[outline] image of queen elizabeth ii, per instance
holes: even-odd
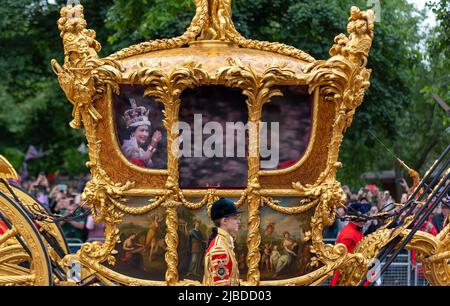
[[[121,147],[122,151],[130,162],[141,167],[148,168],[152,168],[153,164],[152,158],[157,149],[157,144],[162,140],[162,135],[160,131],[155,131],[150,139],[151,129],[152,125],[149,119],[149,111],[143,106],[137,106],[135,99],[130,99],[131,108],[125,111],[123,117],[130,138],[124,141]]]

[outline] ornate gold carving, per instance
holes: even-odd
[[[450,286],[450,266],[449,262],[450,254],[450,225],[448,222],[447,224],[436,237],[430,234],[420,231],[415,233],[411,241],[407,244],[406,248],[413,251],[417,252],[416,258],[418,262],[422,262],[425,276],[429,283],[436,286]],[[438,186],[444,183],[447,176],[450,172],[450,168],[448,168],[443,175],[438,184]],[[405,237],[411,232],[405,229],[399,234]],[[413,220],[405,223],[408,225],[412,224]],[[427,201],[431,199],[431,194],[427,197]]]
[[[201,40],[211,39],[213,40],[230,41],[241,47],[271,52],[289,56],[295,58],[308,62],[313,62],[314,58],[302,51],[294,47],[279,43],[246,39],[237,31],[233,23],[231,15],[231,0],[209,0],[208,7],[209,22],[205,24],[203,29],[202,34],[199,38]]]
[[[180,105],[180,96],[183,90],[188,88],[192,88],[208,82],[208,74],[201,67],[198,63],[190,61],[178,68],[174,68],[169,74],[165,74],[160,67],[143,67],[130,76],[131,81],[134,85],[137,83],[148,86],[143,95],[154,96],[156,102],[164,104],[164,108],[163,112],[165,117],[163,123],[168,133],[167,145],[168,149],[168,172],[169,176],[166,183],[166,193],[163,197],[165,201],[166,211],[166,221],[167,229],[165,239],[167,247],[165,257],[167,265],[166,278],[168,285],[173,285],[177,283],[179,279],[178,270],[178,235],[177,231],[178,225],[177,206],[185,202],[187,207],[196,208],[200,205],[186,202],[184,197],[178,187],[178,148],[175,142],[178,135],[178,117]],[[199,203],[204,206],[208,201],[208,196]]]
[[[284,81],[295,79],[295,74],[292,70],[288,68],[286,63],[274,63],[266,68],[260,75],[250,66],[245,66],[238,60],[230,59],[229,62],[230,66],[219,70],[216,77],[218,83],[223,84],[229,87],[235,87],[243,89],[243,94],[248,97],[247,103],[249,112],[249,121],[256,123],[260,121],[261,117],[262,108],[265,103],[269,102],[272,97],[277,96],[282,96],[282,92],[274,86]]]
[[[450,256],[450,239],[449,235],[450,230],[450,226],[447,226],[435,237],[427,233],[419,231],[414,235],[412,239],[406,246],[407,249],[417,252],[417,260],[423,264],[425,275],[430,284],[437,285],[450,285],[450,271],[448,263]],[[370,261],[378,255],[381,249],[395,238],[399,236],[404,238],[409,235],[410,231],[408,228],[414,221],[413,215],[405,220],[404,225],[389,229],[385,226],[363,239],[356,247],[354,252],[363,257],[357,262],[349,261],[340,267],[341,275],[339,281],[339,285],[345,285],[347,286],[359,284],[367,272]],[[413,177],[417,177],[418,173],[412,173]],[[404,241],[400,240],[399,245]]]
[[[231,0],[222,0],[218,1],[214,0],[208,0],[209,21],[207,26],[202,31],[201,39],[221,40],[223,41],[227,39],[226,32],[237,32],[232,25],[231,10]]]
[[[196,13],[189,27],[184,34],[178,37],[167,39],[160,39],[137,44],[121,50],[107,57],[114,60],[118,60],[132,56],[154,51],[165,50],[182,47],[190,42],[195,40],[195,38],[199,36],[203,28],[209,19],[208,12],[208,0],[195,0],[196,8]]]
[[[384,246],[396,236],[394,234],[395,230],[387,229],[380,229],[368,236],[358,243],[358,244],[355,248],[354,253],[361,256],[356,260],[349,260],[339,268],[340,274],[338,285],[350,286],[354,286],[358,285],[367,273],[369,265],[371,259],[376,257]]]
[[[167,203],[173,201],[183,203],[189,208],[199,208],[208,202],[209,194],[199,204],[189,203],[182,194],[178,186],[178,148],[175,142],[178,135],[178,117],[180,105],[180,96],[183,90],[189,88],[193,88],[209,82],[209,78],[208,73],[201,69],[201,65],[190,60],[180,67],[172,70],[169,74],[165,74],[160,67],[143,67],[130,76],[131,81],[134,85],[137,83],[148,86],[144,93],[146,96],[155,96],[155,101],[164,105],[163,113],[165,117],[163,122],[164,126],[168,132],[167,146],[168,150],[168,172],[169,176],[166,183],[166,193],[162,196]]]
[[[110,59],[117,60],[150,52],[178,48],[196,40],[215,39],[222,41],[232,42],[238,46],[246,48],[270,52],[288,56],[310,63],[316,61],[313,57],[303,51],[291,46],[279,43],[246,39],[235,29],[231,16],[231,0],[195,0],[196,8],[196,13],[189,27],[185,33],[179,37],[167,39],[160,39],[146,42],[131,46],[109,56]]]
[[[264,205],[280,213],[287,214],[291,215],[304,213],[312,208],[318,204],[318,201],[300,200],[299,206],[291,207],[286,207],[279,205],[281,201],[275,200],[271,198],[266,197],[262,197],[262,205]]]
[[[82,5],[68,6],[61,8],[61,17],[58,21],[58,25],[61,32],[65,53],[64,64],[62,68],[56,61],[52,59],[52,65],[61,85],[69,101],[74,105],[73,114],[74,118],[70,124],[72,128],[80,128],[83,124],[88,142],[90,162],[86,165],[91,169],[92,179],[87,185],[82,196],[83,201],[92,207],[94,219],[99,222],[104,221],[106,225],[105,233],[106,237],[105,243],[101,244],[97,242],[84,244],[79,252],[79,256],[102,262],[107,259],[109,263],[114,264],[114,245],[119,242],[117,224],[121,222],[122,213],[118,212],[113,208],[117,207],[123,191],[132,187],[134,183],[116,184],[111,181],[101,166],[100,155],[101,141],[97,140],[96,132],[97,122],[103,118],[94,107],[94,103],[105,95],[109,87],[118,94],[118,81],[121,77],[121,67],[119,63],[110,59],[99,59],[96,52],[100,50],[101,46],[95,39],[95,32],[86,28],[87,23],[84,18]]]
[[[58,21],[58,27],[61,32],[64,48],[64,63],[62,67],[53,59],[51,62],[54,72],[58,75],[58,79],[61,87],[65,93],[67,98],[73,105],[73,119],[69,125],[73,128],[81,128],[82,122],[87,119],[82,114],[90,115],[94,125],[102,118],[93,105],[95,101],[101,98],[106,92],[106,88],[109,84],[115,92],[119,92],[117,83],[121,76],[121,67],[119,63],[113,60],[107,59],[100,59],[96,53],[102,48],[100,44],[95,39],[95,31],[86,28],[87,24],[83,14],[83,6],[79,5],[69,5],[61,8],[61,17]],[[84,125],[88,124],[84,121]]]
[[[413,237],[406,247],[410,250],[417,252],[416,260],[422,263],[425,277],[430,284],[434,286],[450,286],[450,266],[449,262],[450,258],[450,225],[449,223],[436,237],[424,232],[417,232]],[[404,231],[402,235],[407,236],[410,231]]]
[[[302,205],[317,205],[314,215],[311,219],[311,232],[306,233],[305,241],[311,240],[312,243],[311,250],[316,256],[312,258],[311,265],[315,266],[319,264],[319,260],[328,266],[337,260],[346,256],[347,252],[346,248],[343,244],[331,245],[324,244],[323,239],[323,227],[333,225],[335,217],[335,209],[339,206],[345,204],[345,197],[340,183],[335,180],[335,168],[331,167],[321,174],[317,182],[313,185],[308,185],[304,186],[299,183],[293,183],[293,187],[300,191],[306,199],[302,200]],[[340,165],[336,162],[335,167]]]
[[[165,260],[167,264],[167,268],[165,277],[168,285],[174,285],[178,282],[179,278],[178,269],[178,252],[177,248],[179,242],[177,228],[178,230],[178,218],[177,211],[178,203],[174,201],[166,203],[166,226],[167,228],[165,238],[166,247]]]
[[[17,230],[13,225],[12,228],[8,230],[3,234],[0,237],[0,245],[1,245],[18,234],[18,232]]]
[[[336,169],[342,165],[338,161],[338,155],[344,132],[350,125],[356,109],[362,102],[365,91],[369,85],[370,70],[365,68],[368,53],[373,36],[373,11],[361,12],[357,7],[352,7],[348,25],[349,39],[343,33],[336,37],[335,44],[330,51],[331,58],[326,61],[317,61],[306,67],[305,72],[309,73],[308,78],[310,94],[318,88],[326,100],[335,104],[336,112],[331,141],[328,148],[327,166],[314,184],[303,186],[299,183],[294,183],[293,187],[301,192],[312,201],[318,201],[318,205],[311,221],[311,233],[306,237],[312,240],[311,252],[317,254],[312,260],[312,265],[317,265],[319,260],[327,265],[347,255],[346,247],[339,244],[335,246],[323,244],[323,227],[331,225],[334,221],[334,212],[337,206],[344,204],[345,198],[340,183],[336,181]]]
[[[15,204],[14,200],[0,190],[0,213],[13,225],[12,228],[0,236],[0,285],[39,285],[48,286],[50,283],[50,272],[49,261],[45,247],[40,237],[31,220],[24,215],[22,210]],[[30,251],[30,255],[25,251],[24,247],[20,244],[15,235],[20,238]],[[26,262],[30,266],[26,269],[20,265]]]
[[[354,63],[366,67],[368,54],[371,47],[374,34],[374,14],[373,10],[363,11],[356,7],[351,7],[351,14],[347,28],[349,35],[348,39],[344,34],[338,35],[335,39],[335,45],[331,48],[330,53],[331,56],[341,55],[349,59]]]
[[[77,255],[87,260],[94,260],[100,262],[107,260],[110,264],[114,264],[114,247],[119,240],[117,224],[121,222],[122,213],[116,210],[121,208],[120,203],[122,193],[134,185],[131,181],[124,184],[117,184],[111,181],[101,166],[100,156],[101,142],[97,138],[95,130],[98,122],[102,117],[94,107],[94,103],[102,98],[110,88],[117,94],[119,89],[118,82],[121,78],[121,67],[119,63],[111,59],[100,59],[97,54],[101,46],[95,39],[95,31],[86,28],[87,24],[84,18],[82,5],[69,5],[61,8],[61,17],[58,21],[58,26],[61,32],[65,53],[64,63],[62,67],[53,59],[52,66],[58,77],[61,87],[65,93],[67,98],[73,105],[73,119],[69,125],[73,128],[81,128],[83,125],[88,142],[90,162],[86,164],[91,170],[92,180],[88,182],[82,196],[82,200],[90,206],[94,217],[97,222],[105,222],[106,226],[105,231],[106,241],[102,244],[98,242],[84,244]]]
[[[91,260],[102,262],[106,260],[111,264],[115,264],[115,259],[113,255],[117,253],[114,249],[115,245],[119,242],[119,232],[117,226],[122,220],[123,213],[116,210],[122,207],[118,205],[121,200],[123,192],[133,186],[134,183],[130,182],[123,184],[118,184],[111,181],[101,166],[99,157],[101,145],[99,140],[95,147],[95,151],[87,165],[91,170],[92,176],[92,180],[87,183],[82,195],[82,201],[88,204],[92,209],[92,214],[96,222],[105,222],[105,241],[103,244],[98,242],[89,243],[85,243],[77,254],[81,257],[85,257]]]
[[[194,210],[199,209],[205,206],[208,208],[208,213],[210,216],[210,208],[214,202],[218,200],[219,198],[216,193],[216,189],[209,189],[206,194],[201,201],[200,201],[196,203],[187,201],[183,192],[180,192],[179,196],[180,196],[181,203],[182,201],[184,207]]]
[[[147,96],[154,96],[156,102],[164,104],[164,109],[163,111],[165,118],[163,122],[164,126],[168,132],[168,160],[169,178],[167,187],[171,189],[178,185],[178,167],[177,146],[173,143],[176,139],[178,131],[178,116],[180,104],[180,94],[184,89],[197,87],[208,82],[209,77],[206,71],[202,70],[200,64],[190,61],[178,68],[173,69],[171,73],[165,74],[160,67],[145,67],[133,73],[130,77],[132,83],[135,84],[137,83],[148,86],[144,93]]]
[[[0,156],[0,179],[18,179],[18,176],[15,170],[11,164],[1,155]]]
[[[264,104],[269,102],[272,97],[282,95],[282,92],[274,86],[280,82],[295,79],[295,73],[288,68],[286,64],[273,65],[269,66],[260,74],[256,73],[251,66],[244,66],[241,62],[230,59],[230,66],[219,70],[216,78],[218,83],[231,87],[237,87],[243,89],[243,94],[247,96],[247,102],[249,116],[250,130],[250,135],[259,135],[261,122],[262,108]],[[248,187],[238,203],[239,205],[246,199],[248,206],[248,234],[247,243],[248,247],[247,262],[248,269],[247,280],[249,284],[256,285],[259,283],[260,275],[259,268],[260,254],[259,247],[261,242],[260,227],[260,209],[263,199],[260,194],[259,173],[260,164],[259,153],[259,136],[249,136],[249,142],[248,165]],[[252,131],[252,127],[256,128],[256,131]]]

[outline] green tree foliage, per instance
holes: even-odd
[[[423,60],[421,65],[415,65],[410,72],[412,91],[412,98],[410,106],[399,121],[402,126],[402,138],[412,140],[408,146],[403,146],[400,151],[414,168],[425,170],[437,157],[450,142],[450,119],[448,115],[432,96],[439,95],[448,105],[450,101],[450,0],[429,2],[429,6],[436,15],[437,26],[430,30],[422,42],[425,51],[422,56]]]
[[[2,55],[0,59],[0,153],[12,160],[16,169],[20,166],[24,157],[14,153],[18,151],[25,152],[30,144],[41,147],[49,154],[41,160],[30,161],[30,172],[36,172],[41,169],[34,169],[33,164],[43,167],[48,171],[54,171],[62,168],[73,175],[74,168],[67,167],[67,158],[74,158],[74,152],[67,154],[69,148],[75,149],[85,140],[82,132],[71,129],[67,124],[71,119],[71,106],[67,101],[50,66],[50,59],[55,58],[62,62],[62,46],[61,41],[56,23],[59,17],[59,10],[65,1],[57,1],[9,0],[1,0],[0,7],[0,46]],[[104,40],[110,35],[104,30],[104,13],[101,6],[88,1],[85,8],[89,24],[99,29],[97,36]],[[78,155],[78,160],[87,158],[75,150]],[[107,4],[108,0],[101,3]]]
[[[413,165],[420,157],[430,140],[442,135],[438,134],[445,122],[445,118],[431,98],[431,93],[438,93],[449,102],[448,91],[448,0],[442,0],[435,3],[433,7],[441,21],[441,30],[427,36],[419,30],[423,16],[404,0],[383,0],[381,4],[381,22],[376,23],[375,36],[368,66],[373,69],[370,88],[363,104],[358,111],[352,126],[347,132],[340,157],[345,167],[339,171],[340,179],[348,184],[358,185],[361,172],[393,168],[394,160],[371,134],[376,135],[404,159]],[[82,132],[73,130],[68,127],[71,115],[71,107],[66,100],[49,65],[50,58],[56,58],[62,62],[62,48],[56,23],[63,0],[51,5],[47,1],[29,0],[1,0],[0,13],[4,17],[0,23],[0,45],[2,49],[0,64],[0,152],[7,148],[25,151],[29,144],[40,145],[50,152],[46,166],[53,169],[61,168],[71,171],[78,171],[77,167],[71,166],[64,158],[76,159],[74,150],[84,139]],[[238,29],[244,36],[255,39],[284,42],[299,48],[319,59],[326,59],[335,36],[345,31],[350,7],[356,5],[363,9],[367,9],[367,1],[359,0],[235,0],[233,4],[233,18]],[[102,56],[132,44],[149,40],[180,35],[189,24],[196,9],[192,0],[104,0],[100,1],[82,1],[89,27],[96,30],[98,39],[103,45]],[[424,157],[420,170],[433,158],[434,153]],[[432,148],[436,153],[444,144],[439,140]],[[428,38],[426,48],[423,41]],[[430,129],[430,122],[436,126]]]
[[[429,2],[428,5],[436,16],[438,26],[434,30],[437,36],[434,36],[429,40],[431,49],[434,54],[438,54],[442,52],[448,59],[450,56],[450,0],[435,0]],[[446,62],[448,65],[448,60]]]

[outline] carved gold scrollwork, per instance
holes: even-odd
[[[370,260],[376,257],[384,246],[395,237],[396,229],[380,229],[361,240],[355,248],[354,253],[360,255],[359,260],[349,260],[339,268],[340,274],[338,285],[357,286],[366,274],[368,270]]]
[[[17,179],[18,177],[17,173],[13,167],[6,159],[6,158],[1,155],[0,156],[0,179]]]
[[[187,200],[182,192],[180,192],[180,199],[184,207],[194,210],[199,209],[205,206],[206,206],[208,210],[208,214],[210,215],[210,208],[215,201],[219,199],[219,198],[216,193],[216,189],[210,189],[201,201],[195,203]]]
[[[179,48],[197,39],[200,40],[215,39],[223,41],[231,42],[241,47],[277,53],[295,58],[311,63],[315,61],[313,57],[303,51],[291,46],[280,43],[247,39],[240,34],[236,29],[232,21],[231,14],[231,0],[195,0],[196,8],[196,13],[189,27],[183,35],[174,38],[166,39],[160,39],[141,43],[121,50],[109,56],[110,59],[117,60],[149,52]]]
[[[166,226],[167,228],[165,236],[165,241],[167,249],[165,255],[165,260],[167,264],[167,268],[165,276],[168,285],[174,285],[178,282],[179,278],[178,267],[178,251],[177,249],[179,240],[177,231],[178,227],[178,220],[177,209],[179,202],[174,201],[170,201],[165,203],[166,211]]]
[[[31,219],[24,214],[22,209],[9,194],[3,192],[0,187],[0,212],[4,221],[10,223],[12,227],[0,234],[0,285],[6,286],[17,285],[31,285],[46,286],[50,285],[51,279],[50,263],[45,246]]]
[[[237,33],[233,26],[231,15],[231,0],[223,0],[219,1],[213,0],[208,0],[208,8],[209,14],[208,23],[206,27],[204,27],[200,38],[206,40],[206,39],[219,40],[226,40],[227,36],[226,34],[230,32]]]
[[[306,199],[302,200],[303,205],[317,205],[314,215],[311,219],[311,231],[306,233],[305,241],[312,240],[311,253],[316,254],[311,260],[311,266],[318,266],[320,261],[327,265],[331,264],[341,258],[347,256],[347,251],[345,246],[340,244],[334,245],[328,245],[323,242],[323,230],[325,226],[329,226],[333,224],[335,217],[335,209],[339,206],[345,204],[345,198],[340,183],[336,181],[333,175],[335,169],[331,168],[319,177],[322,181],[318,180],[315,184],[303,186],[299,183],[294,183],[293,187],[299,191]]]
[[[73,105],[73,119],[70,124],[71,127],[77,129],[82,127],[82,120],[83,114],[89,114],[92,120],[94,125],[102,118],[93,105],[95,101],[101,99],[106,92],[108,84],[116,92],[118,92],[118,80],[120,80],[122,67],[118,62],[111,59],[100,59],[97,54],[101,47],[100,43],[95,40],[95,31],[86,28],[87,24],[83,14],[83,6],[79,5],[73,6],[69,5],[61,8],[61,17],[58,21],[58,26],[61,32],[64,48],[64,63],[62,67],[53,59],[51,63],[54,71],[57,75],[61,87],[65,93],[67,98]],[[84,122],[85,127],[88,123]]]
[[[412,239],[406,246],[407,249],[416,252],[416,257],[417,261],[422,263],[425,277],[431,285],[438,286],[450,286],[450,267],[448,261],[450,258],[450,226],[447,226],[436,236],[420,231],[415,234]],[[377,256],[379,252],[386,244],[399,235],[404,238],[411,232],[407,228],[407,224],[400,228],[388,229],[381,229],[366,237],[356,246],[354,252],[363,257],[357,262],[349,261],[340,267],[340,273],[339,285],[353,286],[358,284],[368,271],[368,264],[371,259]]]
[[[407,249],[417,252],[416,258],[418,262],[422,262],[426,279],[433,285],[450,285],[450,268],[448,262],[450,251],[450,226],[446,226],[436,237],[421,231],[416,232],[412,239],[406,246]],[[362,255],[363,259],[357,264],[349,262],[340,267],[342,275],[339,280],[339,285],[356,285],[361,281],[368,269],[368,264],[372,258],[376,257],[381,249],[389,242],[398,237],[405,238],[412,231],[407,228],[415,221],[414,216],[410,216],[405,220],[404,225],[389,229],[385,226],[363,239],[355,248],[354,252]],[[440,182],[441,184],[444,179],[445,175]],[[400,240],[399,245],[404,241]],[[416,177],[415,172],[412,177]]]
[[[317,199],[312,201],[306,200],[300,200],[299,206],[291,207],[286,207],[279,205],[281,201],[273,200],[272,198],[268,197],[262,197],[262,205],[264,205],[278,212],[283,214],[287,214],[291,215],[304,213],[305,212],[309,210],[318,204],[318,200]]]
[[[417,232],[407,246],[407,249],[417,252],[416,258],[418,262],[421,262],[424,270],[424,276],[431,285],[436,286],[450,286],[450,225],[449,223],[436,237],[424,232]],[[410,232],[404,231],[403,235],[405,236]]]
[[[123,192],[131,188],[135,184],[131,181],[124,184],[117,184],[111,181],[103,169],[99,158],[101,142],[97,141],[94,154],[87,166],[91,168],[92,180],[87,183],[82,195],[82,201],[88,204],[92,209],[92,214],[96,222],[105,222],[105,241],[103,244],[98,242],[89,243],[85,243],[77,254],[78,255],[89,260],[94,260],[101,262],[107,260],[109,264],[114,264],[115,260],[114,255],[118,253],[114,249],[115,245],[120,242],[119,237],[119,231],[116,226],[121,223],[124,213],[118,210],[122,197]]]
[[[208,82],[208,76],[207,72],[201,69],[201,65],[191,60],[180,67],[174,69],[168,74],[163,73],[160,67],[143,67],[139,70],[133,73],[130,77],[132,83],[135,84],[137,83],[148,86],[144,93],[147,96],[154,96],[156,102],[164,104],[164,108],[163,112],[165,117],[163,123],[168,133],[168,162],[169,176],[170,180],[167,181],[167,187],[171,190],[178,187],[178,148],[174,143],[178,134],[178,118],[180,103],[180,95],[184,89],[197,87]]]
[[[189,27],[184,34],[178,37],[167,39],[161,39],[145,42],[125,48],[107,57],[116,60],[117,60],[132,56],[155,51],[172,49],[181,47],[196,39],[201,34],[202,30],[209,20],[208,0],[195,0],[196,8],[196,13]]]
[[[249,134],[259,135],[259,132],[255,132],[260,130],[262,110],[263,105],[269,102],[272,97],[277,96],[281,96],[282,92],[274,86],[284,81],[295,79],[295,74],[285,63],[268,66],[261,74],[257,73],[251,66],[245,66],[237,60],[229,59],[230,66],[219,70],[216,77],[218,83],[231,87],[242,88],[244,96],[247,96],[248,115],[250,126]],[[259,285],[260,273],[258,267],[260,259],[260,254],[259,247],[261,242],[260,227],[260,207],[262,206],[263,200],[259,192],[261,188],[259,181],[259,170],[260,166],[259,151],[259,137],[255,137],[249,136],[249,142],[248,165],[248,186],[242,197],[238,202],[239,206],[246,200],[248,207],[248,233],[247,242],[248,248],[247,263],[248,269],[247,278],[247,282],[252,285]],[[251,131],[252,127],[256,128],[256,131]]]
[[[105,222],[105,233],[106,239],[103,244],[97,242],[84,244],[77,254],[80,259],[99,262],[107,260],[110,264],[114,264],[115,245],[120,241],[117,226],[121,221],[123,213],[117,210],[121,208],[120,204],[123,192],[133,186],[132,181],[124,184],[116,184],[108,177],[101,164],[100,157],[101,141],[97,140],[96,131],[97,123],[103,118],[94,107],[95,102],[100,100],[110,89],[117,94],[119,89],[118,82],[121,78],[121,64],[111,59],[100,59],[97,54],[102,46],[95,39],[95,32],[87,28],[83,13],[83,8],[80,4],[73,6],[69,5],[61,8],[61,17],[58,21],[58,26],[61,32],[64,48],[64,63],[62,67],[53,59],[52,66],[57,75],[61,87],[65,93],[67,98],[73,105],[73,119],[69,125],[73,128],[79,128],[84,127],[85,134],[88,141],[90,161],[86,164],[91,170],[92,180],[88,182],[82,196],[83,201],[92,208],[92,214],[97,222]]]
[[[206,40],[208,39],[226,41],[230,41],[241,47],[278,53],[309,62],[313,62],[314,58],[302,51],[294,47],[279,43],[247,39],[240,34],[236,29],[233,23],[231,15],[231,0],[208,0],[208,23],[205,22],[202,34],[199,38],[201,40]]]
[[[166,278],[168,285],[173,285],[177,283],[179,279],[178,270],[178,255],[177,251],[178,241],[178,235],[177,231],[178,225],[177,207],[181,204],[185,203],[187,207],[196,208],[200,206],[186,201],[178,186],[179,173],[178,172],[178,148],[175,142],[178,135],[178,120],[180,104],[180,96],[183,90],[196,87],[208,82],[209,78],[207,73],[201,69],[201,65],[193,61],[189,61],[180,67],[174,69],[168,74],[164,73],[160,67],[143,67],[129,76],[133,84],[137,83],[148,86],[143,95],[155,97],[155,101],[164,105],[164,118],[163,123],[168,133],[167,145],[168,149],[168,162],[169,176],[166,183],[166,194],[163,196],[166,209],[166,220],[167,230],[165,240],[167,248],[165,258],[167,265]],[[200,201],[200,205],[205,205],[209,199],[209,194],[204,200]]]
[[[339,244],[335,246],[323,244],[323,227],[331,225],[334,221],[334,212],[337,206],[345,204],[345,200],[340,183],[336,181],[336,169],[342,165],[338,161],[339,149],[343,139],[343,134],[350,125],[356,109],[362,102],[365,91],[369,85],[370,70],[365,68],[368,54],[373,36],[373,11],[361,12],[357,7],[352,7],[348,25],[349,39],[343,33],[336,37],[335,44],[330,51],[331,58],[326,61],[317,61],[306,67],[305,72],[308,73],[309,93],[319,88],[321,94],[326,100],[335,104],[336,114],[334,121],[331,141],[328,147],[327,167],[313,185],[302,186],[299,182],[292,185],[311,200],[319,202],[311,222],[312,229],[306,238],[312,240],[312,247],[311,252],[317,256],[312,259],[312,265],[317,265],[320,261],[328,265],[340,258],[347,257],[347,251],[345,246]]]

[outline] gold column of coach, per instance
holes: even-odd
[[[272,97],[277,96],[282,96],[282,92],[273,86],[285,80],[294,79],[295,73],[282,63],[266,67],[265,71],[261,74],[256,73],[250,66],[244,66],[237,61],[230,60],[230,66],[219,72],[218,81],[230,87],[239,87],[243,90],[243,94],[247,96],[249,131],[248,166],[248,179],[246,193],[246,197],[248,208],[248,229],[247,244],[248,248],[247,263],[248,270],[247,277],[247,281],[249,285],[258,285],[260,280],[259,262],[261,256],[259,248],[261,243],[260,224],[260,209],[262,205],[262,198],[260,194],[259,172],[260,168],[260,135],[262,108],[265,103],[269,102]]]
[[[155,101],[164,105],[163,113],[164,117],[163,123],[168,135],[167,142],[169,176],[168,176],[165,188],[166,188],[165,201],[162,205],[166,208],[166,221],[167,229],[165,237],[165,241],[167,248],[165,255],[165,260],[167,264],[166,276],[166,280],[169,285],[174,285],[179,281],[178,264],[179,263],[177,246],[179,241],[177,232],[178,226],[178,218],[177,209],[182,202],[180,201],[179,178],[179,169],[178,144],[175,142],[178,135],[178,126],[180,103],[181,105],[180,96],[184,89],[196,87],[203,83],[207,82],[208,76],[206,72],[201,69],[199,64],[194,62],[188,62],[181,67],[173,68],[170,73],[164,73],[160,67],[144,67],[131,76],[131,80],[133,84],[137,83],[148,86],[143,95],[155,97]]]

